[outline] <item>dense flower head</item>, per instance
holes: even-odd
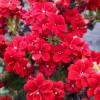
[[[69,63],[71,61],[71,57],[72,53],[68,47],[68,44],[65,42],[61,42],[63,43],[59,43],[59,44],[52,47],[53,53],[53,58],[54,62],[60,62]]]
[[[26,41],[22,41],[24,40],[20,37],[17,37],[15,38],[10,42],[8,47],[6,49],[4,57],[4,60],[6,64],[6,71],[11,72],[13,71],[17,74],[23,77],[28,76],[33,70],[31,63],[29,63],[27,58],[25,58],[26,50]]]
[[[74,93],[80,93],[81,89],[80,87],[77,87],[74,80],[70,80],[67,78],[66,77],[66,82],[65,89],[67,92]]]
[[[27,93],[27,100],[34,100],[32,99],[37,100],[48,100],[48,98],[51,100],[57,100],[55,99],[59,100],[63,100],[64,98],[64,93],[65,95],[64,90],[64,85],[62,81],[54,82],[50,80],[45,80],[45,79],[41,73],[38,73],[35,78],[31,79],[27,80],[29,81],[24,85],[24,88]]]
[[[99,13],[98,9],[100,9],[100,1],[98,0],[58,0],[4,0],[0,0],[0,67],[4,69],[0,74],[0,88],[4,87],[9,89],[9,94],[13,94],[18,92],[22,92],[22,85],[24,85],[24,89],[26,93],[26,100],[62,100],[66,99],[66,95],[68,100],[75,100],[78,96],[82,100],[87,100],[93,98],[96,100],[100,100],[100,52],[90,50],[88,45],[83,38],[85,33],[87,32],[88,26],[92,22],[92,18],[88,20],[84,18],[83,14],[78,7],[81,7],[81,4],[84,4],[84,9],[93,10],[98,12],[97,17]],[[0,100],[11,100],[10,96],[0,96]],[[25,8],[27,4],[28,8]],[[5,84],[6,82],[11,84]],[[70,99],[68,97],[72,97]],[[91,20],[91,22],[88,21]],[[91,14],[93,13],[88,13]]]
[[[61,81],[57,81],[59,82],[54,82],[53,91],[55,95],[55,100],[63,100],[65,95],[64,90],[64,83]]]
[[[68,39],[69,40],[73,38],[71,37],[76,35],[80,37],[83,37],[84,33],[86,33],[87,30],[86,27],[87,24],[85,20],[82,16],[83,15],[79,14],[77,9],[68,9],[63,12],[63,16],[65,19],[65,23],[67,24],[68,28],[68,37],[67,35]]]
[[[94,97],[94,100],[99,100],[100,96],[100,75],[96,74],[92,74],[94,75],[91,75],[91,79],[90,77],[88,81],[89,85],[89,90],[88,88],[87,93],[88,97],[91,97],[89,98]]]
[[[9,42],[8,48],[13,48],[11,49],[17,51],[21,52],[21,55],[24,55],[27,50],[27,41],[23,38],[25,37],[17,36],[16,37],[12,39],[13,40]]]
[[[83,38],[80,38],[76,36],[74,36],[70,44],[70,48],[73,54],[74,60],[75,61],[79,59],[86,58],[91,59],[92,58],[91,55],[91,51],[90,51],[87,43],[85,42],[84,42]]]
[[[33,32],[37,32],[39,35],[40,36],[43,38],[43,37],[47,37],[53,35],[57,36],[61,38],[65,38],[64,37],[67,32],[67,30],[66,26],[65,21],[62,15],[58,15],[58,11],[59,12],[57,8],[55,8],[57,7],[52,4],[54,3],[48,2],[44,2],[42,3],[36,2],[31,10],[30,10],[23,15],[23,19],[25,19],[27,23],[28,24],[32,25],[32,30]]]
[[[9,72],[13,72],[13,71],[17,74],[22,77],[28,76],[33,70],[32,65],[28,62],[28,58],[27,60],[22,54],[23,53],[19,51],[19,52],[14,50],[11,48],[7,48],[6,50],[4,59],[6,64],[6,71]],[[13,56],[12,54],[13,52]]]
[[[48,62],[44,62],[40,63],[39,67],[40,65],[39,70],[39,71],[45,74],[45,76],[50,77],[53,73],[54,75],[55,70],[56,72],[56,67],[57,67],[56,63],[52,62],[54,61],[50,61]]]
[[[48,17],[46,16],[50,17],[49,16],[57,13],[58,12],[57,9],[53,4],[54,3],[49,2],[45,2],[41,3],[40,2],[36,2],[32,8],[33,9],[29,9],[29,11],[24,14],[23,13],[23,18],[26,19],[26,20],[28,24],[32,24],[40,22],[45,21],[45,19]],[[32,21],[32,22],[31,23],[31,21]],[[34,23],[34,21],[35,21],[35,22]]]
[[[25,19],[27,23],[32,25],[32,31],[37,33],[39,36],[40,37],[44,38],[44,37],[48,38],[52,36],[53,35],[58,36],[60,38],[64,38],[65,34],[66,32],[67,34],[67,30],[65,22],[63,16],[57,14],[58,11],[56,7],[52,5],[54,4],[49,2],[43,2],[45,3],[40,4],[42,3],[36,3],[36,4],[32,9],[32,10],[28,12],[25,14],[24,14],[23,18]]]
[[[35,61],[37,61],[41,59],[44,61],[49,61],[50,59],[50,48],[51,48],[50,44],[44,41],[44,40],[40,38],[36,41],[35,41],[34,46],[32,42],[32,46],[31,44],[28,49],[31,53],[32,55],[32,59]]]
[[[74,65],[73,63],[68,69],[69,73],[68,74],[68,79],[76,81],[75,82],[76,86],[83,89],[83,88],[88,86],[88,80],[87,82],[88,78],[92,75],[90,74],[95,72],[94,71],[93,72],[92,65],[91,61],[90,61],[86,59],[81,59],[83,60],[76,61]]]
[[[42,74],[38,73],[40,74],[37,74],[36,78],[32,80],[28,80],[28,81],[24,86],[24,88],[27,93],[27,100],[34,100],[32,99],[37,100],[48,100],[49,97],[50,100],[54,100],[54,94],[52,90],[53,86],[53,82],[50,80],[45,80]]]
[[[64,16],[58,15],[54,15],[54,16],[50,18],[52,19],[48,19],[51,21],[49,21],[51,24],[52,25],[51,30],[51,34],[53,34],[61,38],[65,38],[64,37],[67,32],[67,30],[64,18],[62,17]]]
[[[98,52],[92,51],[92,55],[91,53],[93,61],[99,63],[100,63],[100,52]]]

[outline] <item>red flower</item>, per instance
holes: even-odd
[[[24,43],[23,38],[19,37],[17,37],[15,38],[11,41],[6,49],[4,57],[4,60],[6,64],[6,71],[11,72],[13,71],[17,74],[23,77],[25,77],[31,74],[33,70],[31,63],[29,63],[27,58],[25,58],[26,51],[26,47],[27,43],[26,40]]]
[[[99,100],[100,98],[100,85],[95,88],[91,88],[87,91],[87,95],[90,97],[94,97],[94,100]]]
[[[67,32],[67,30],[64,18],[62,17],[64,16],[58,15],[54,15],[48,19],[50,22],[52,26],[51,31],[52,29],[51,33],[52,31],[52,34],[56,35],[61,38],[65,38],[64,37]]]
[[[45,80],[42,74],[38,73],[36,77],[36,78],[29,80],[28,81],[24,86],[24,88],[27,93],[27,100],[46,100],[51,99],[49,100],[54,100],[54,95],[52,90],[53,86],[53,82],[49,80]]]
[[[6,71],[11,72],[13,71],[17,74],[23,77],[28,76],[33,70],[32,66],[30,66],[32,65],[28,63],[28,59],[25,58],[21,53],[21,52],[16,51],[11,48],[7,48],[5,54],[4,58],[6,65]]]
[[[28,39],[24,37],[18,36],[16,36],[16,37],[12,39],[12,42],[11,40],[8,46],[9,47],[13,48],[13,50],[18,51],[19,51],[23,54],[21,55],[25,55],[25,54],[27,51]]]
[[[50,2],[45,2],[39,3],[41,2],[35,2],[34,5],[31,10],[30,10],[24,14],[23,13],[23,18],[25,19],[27,23],[32,25],[32,30],[33,32],[37,32],[39,36],[40,37],[45,38],[43,37],[48,36],[54,34],[58,35],[58,34],[60,35],[65,32],[66,32],[66,26],[64,22],[64,18],[62,16],[58,15],[57,16],[58,11],[56,7],[57,6],[52,5],[54,4]]]
[[[27,20],[26,21],[29,23],[27,24],[33,24],[33,26],[36,22],[36,24],[41,22],[41,24],[44,20],[44,23],[48,16],[49,17],[51,15],[53,15],[57,13],[57,8],[52,4],[54,3],[48,2],[41,2],[43,3],[39,2],[34,2],[36,3],[32,3],[34,4],[33,8],[24,14],[23,13],[23,18]]]
[[[83,19],[82,15],[80,15],[77,9],[68,9],[63,12],[63,16],[65,20],[66,25],[67,23],[68,30],[67,39],[70,41],[73,37],[74,36],[76,36],[83,37],[84,33],[86,33],[87,30],[86,29],[87,21],[86,23],[85,19]],[[70,37],[70,40],[69,39]]]
[[[80,88],[76,86],[75,81],[71,80],[70,81],[67,77],[66,82],[67,82],[65,86],[65,90],[68,92],[75,93],[80,93],[81,89]]]
[[[88,85],[88,80],[92,72],[93,74],[94,72],[92,68],[92,64],[91,61],[90,61],[86,59],[81,59],[83,60],[78,60],[76,63],[71,65],[68,70],[69,71],[68,75],[68,79],[77,81],[75,83],[77,87],[82,88],[89,86]]]
[[[45,62],[41,64],[40,63],[39,71],[43,73],[48,77],[50,77],[56,70],[56,64],[52,62]]]
[[[74,57],[74,61],[78,60],[79,59],[86,58],[91,59],[91,52],[88,47],[88,44],[84,42],[84,40],[83,39],[76,36],[74,36],[72,42],[71,40],[70,46],[69,46],[72,52]]]
[[[41,16],[49,16],[49,14],[52,15],[52,14],[56,14],[57,13],[57,9],[55,5],[54,7],[54,4],[51,2],[41,2],[43,3],[39,2],[36,2],[33,7],[32,12],[33,10],[32,14],[35,16],[38,16],[36,18],[40,19],[41,17],[44,18]],[[40,18],[39,17],[40,15]]]
[[[91,53],[93,61],[98,63],[99,65],[100,61],[100,52],[92,51],[92,53]]]
[[[53,89],[55,96],[55,100],[63,100],[65,95],[64,92],[64,83],[61,81],[57,81],[59,82],[54,82],[54,86]]]
[[[91,78],[88,79],[89,87],[90,87],[87,91],[88,98],[89,97],[94,97],[94,100],[99,100],[100,98],[100,74],[99,76],[96,72],[95,74],[91,74]]]
[[[32,59],[36,61],[41,59],[42,57],[42,60],[47,61],[51,60],[50,59],[50,48],[51,48],[50,44],[41,39],[40,39],[36,41],[37,42],[33,44],[33,43],[29,46],[29,50],[32,54]]]
[[[62,62],[69,63],[71,59],[71,52],[68,48],[67,45],[68,47],[67,43],[61,43],[52,47],[53,57],[54,62]]]

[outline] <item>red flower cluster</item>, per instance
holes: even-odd
[[[90,97],[94,97],[94,100],[99,100],[100,96],[100,73],[99,75],[95,74],[91,76],[91,79],[90,77],[88,81],[89,83],[89,87],[90,87],[87,92],[87,95]],[[99,65],[99,67],[100,67],[100,66]]]
[[[93,71],[92,67],[92,63],[86,59],[81,59],[83,60],[78,60],[76,63],[71,65],[68,70],[69,70],[68,77],[68,79],[72,81],[73,80],[75,84],[76,87],[80,89],[84,89],[83,88],[88,86],[88,80],[91,74],[95,72]]]
[[[100,63],[99,65],[95,63],[94,62],[94,66],[90,61],[86,59],[83,59],[76,62],[76,63],[71,65],[68,70],[69,70],[69,71],[68,75],[67,80],[71,80],[67,82],[66,86],[66,90],[72,92],[76,92],[80,93],[79,92],[83,90],[81,89],[88,88],[87,90],[87,94],[89,98],[94,97],[94,100],[99,100],[100,96],[100,90],[99,92],[100,86]],[[71,83],[72,85],[70,85]],[[72,83],[73,81],[73,84]]]
[[[4,36],[0,35],[0,56],[4,60],[5,64],[5,70],[8,72],[13,72],[21,77],[27,79],[27,83],[24,85],[24,89],[27,95],[27,100],[49,100],[47,99],[54,100],[64,100],[65,96],[73,94],[79,94],[82,100],[86,100],[93,97],[97,100],[99,100],[100,94],[100,53],[93,51],[89,50],[88,45],[83,39],[83,35],[86,34],[88,21],[82,16],[76,8],[70,8],[71,0],[56,0],[52,1],[44,0],[29,0],[30,6],[28,10],[23,10],[19,0],[0,0],[0,31]],[[84,92],[87,97],[82,97]],[[21,26],[24,28],[20,31]],[[20,33],[23,31],[23,34]],[[1,100],[6,100],[4,99],[0,99]],[[89,3],[90,1],[86,2]],[[28,28],[28,33],[27,31]]]
[[[22,37],[15,37],[10,43],[7,48],[5,52],[4,60],[6,63],[6,69],[8,72],[12,72],[13,71],[19,75],[23,77],[28,76],[33,70],[32,66],[30,62],[28,62],[28,60],[29,59],[25,58],[25,55],[27,50],[26,46],[27,48],[26,44],[27,46],[27,41],[25,41],[24,37],[22,40]]]
[[[50,80],[45,80],[42,74],[38,73],[35,79],[33,78],[34,79],[29,79],[27,83],[25,84],[24,88],[27,92],[27,100],[34,100],[32,99],[37,100],[48,100],[48,98],[51,100],[57,100],[55,99],[59,100],[63,100],[64,96],[64,86],[63,82],[58,81],[60,82],[54,82]]]
[[[86,33],[87,29],[86,31],[86,25],[89,23],[86,21],[87,20],[82,18],[84,17],[79,14],[77,9],[65,9],[65,12],[63,12],[63,17],[65,18],[65,22],[66,22],[68,28],[68,32],[67,39],[70,40],[73,38],[71,37],[78,35],[76,36],[83,37],[84,33]]]

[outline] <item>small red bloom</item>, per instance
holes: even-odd
[[[53,57],[54,62],[62,62],[69,63],[71,59],[71,52],[68,48],[68,47],[67,43],[61,43],[52,47]]]
[[[75,83],[77,87],[82,88],[89,86],[88,85],[88,80],[92,72],[93,73],[94,72],[92,68],[92,64],[91,61],[90,61],[86,59],[81,59],[83,60],[78,60],[76,63],[71,65],[68,70],[69,70],[68,77],[68,79],[77,81]]]
[[[41,59],[41,57],[43,61],[49,61],[50,59],[50,51],[51,47],[49,43],[46,42],[42,39],[37,40],[33,45],[33,43],[29,46],[29,50],[32,54],[32,59],[36,61]]]
[[[100,61],[100,52],[92,51],[92,53],[91,53],[93,61],[98,63],[99,65]]]
[[[15,38],[11,41],[6,49],[4,57],[4,60],[6,64],[6,71],[11,72],[13,71],[17,74],[23,77],[25,77],[31,74],[33,70],[31,63],[29,63],[27,58],[25,58],[26,51],[27,49],[26,48],[27,42],[22,40],[24,39],[20,37],[17,37]]]
[[[52,34],[56,35],[61,38],[65,38],[64,37],[64,35],[67,33],[67,29],[64,18],[62,17],[64,16],[58,15],[53,15],[53,16],[49,18],[49,20],[52,26],[51,31],[52,29]],[[63,37],[62,37],[62,36],[63,36]]]
[[[45,63],[41,63],[39,69],[39,71],[43,73],[48,77],[50,77],[56,70],[56,64],[52,62],[43,62]]]
[[[24,86],[24,88],[27,93],[27,100],[46,100],[51,99],[49,100],[54,100],[54,95],[52,90],[53,86],[53,82],[49,80],[45,80],[42,74],[38,73],[36,77],[36,78],[29,80],[28,81]]]
[[[61,81],[57,81],[59,82],[54,82],[53,93],[54,91],[55,96],[55,100],[63,100],[65,95],[64,92],[64,83]]]
[[[36,24],[39,23],[43,23],[43,20],[44,22],[47,18],[48,17],[57,13],[57,9],[53,4],[52,2],[41,2],[43,3],[39,2],[36,2],[32,4],[34,4],[34,5],[31,10],[30,10],[24,14],[23,13],[23,18],[27,20],[26,21],[29,23],[27,24],[32,24],[34,27],[35,22]]]
[[[75,81],[71,80],[70,81],[67,77],[66,82],[65,89],[67,92],[76,93],[80,93],[81,89],[80,88],[76,86]]]
[[[30,66],[32,65],[28,63],[28,59],[24,57],[21,53],[22,52],[15,51],[11,49],[13,48],[7,48],[5,54],[4,58],[6,65],[6,71],[11,72],[13,71],[20,76],[24,77],[29,75],[33,70],[32,66]],[[13,56],[12,54],[13,52]]]
[[[76,36],[74,36],[72,42],[71,40],[70,46],[69,46],[72,52],[74,57],[74,61],[78,60],[79,59],[86,58],[91,59],[91,52],[88,47],[88,44],[86,42],[85,43],[83,39]]]
[[[82,15],[80,15],[77,9],[66,9],[68,10],[65,9],[64,13],[63,11],[63,16],[65,20],[65,22],[67,25],[68,31],[67,38],[69,41],[74,37],[72,36],[76,36],[83,37],[84,33],[86,33],[87,29],[86,31],[87,21],[86,23],[85,19],[83,19]]]
[[[99,76],[96,72],[95,74],[91,74],[91,78],[88,79],[89,87],[90,87],[87,91],[88,98],[89,97],[94,97],[94,100],[99,100],[100,98],[100,74]]]
[[[95,88],[91,88],[87,91],[87,95],[90,97],[94,97],[94,100],[99,100],[100,98],[100,86],[99,86]]]

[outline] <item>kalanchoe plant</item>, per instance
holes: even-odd
[[[19,0],[0,0],[0,60],[0,68],[3,68],[0,72],[0,100],[14,100],[22,98],[21,100],[93,100],[100,100],[100,52],[92,51],[89,49],[88,44],[84,41],[83,37],[90,25],[94,25],[94,23],[100,20],[99,16],[100,14],[100,0],[25,0],[27,1]],[[27,3],[28,9],[25,10],[24,3]],[[1,93],[5,88],[9,91],[5,93]],[[95,11],[96,15],[94,17],[93,14]],[[89,13],[85,13],[87,10]]]

